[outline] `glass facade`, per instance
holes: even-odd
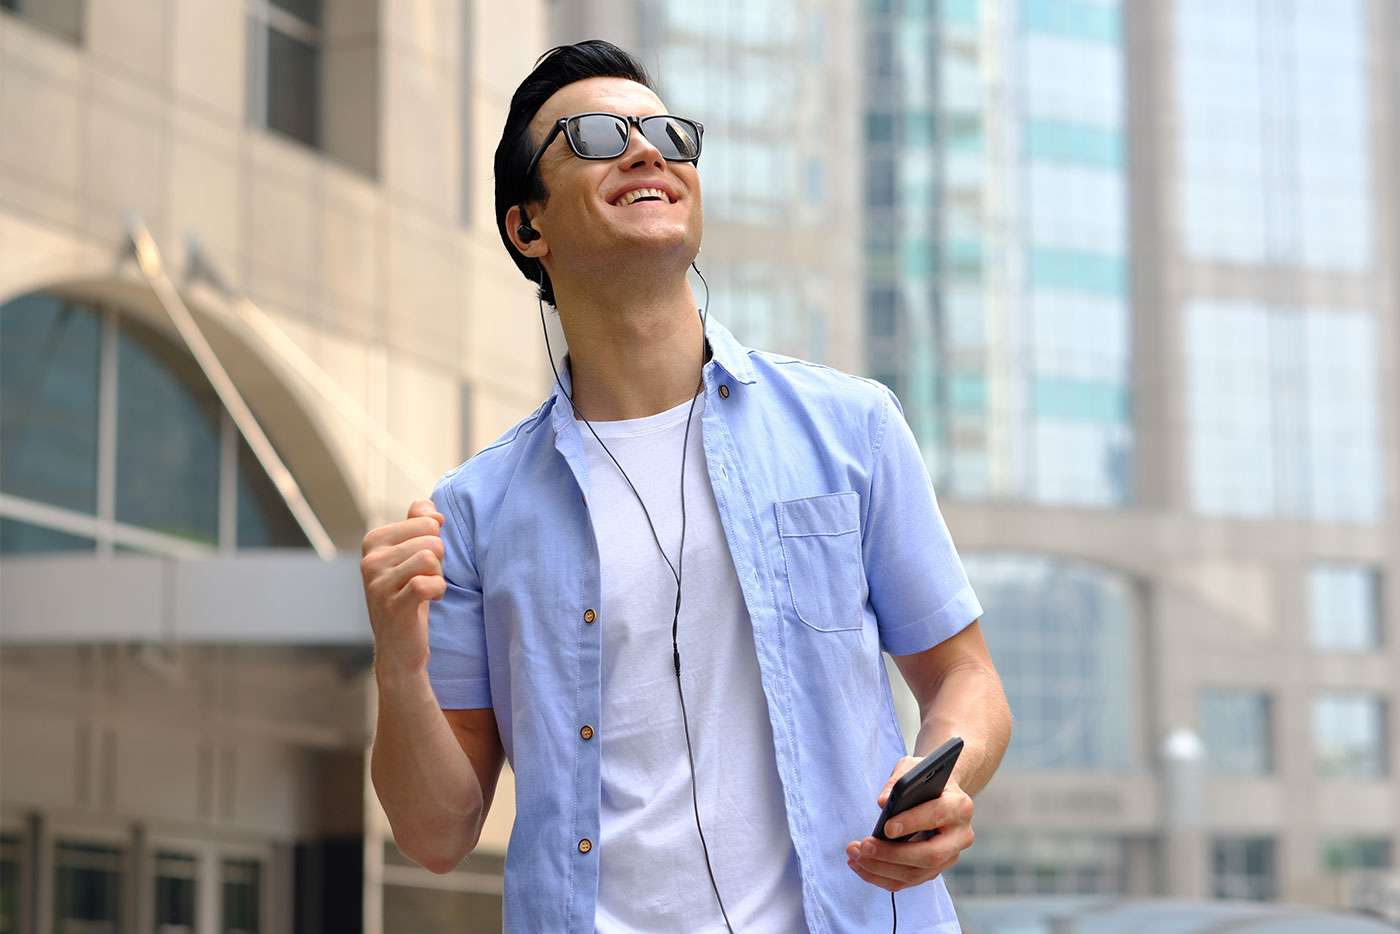
[[[162,335],[128,322],[118,332],[117,385],[116,520],[213,545],[218,543],[218,515],[220,402],[194,360]]]
[[[197,898],[197,865],[195,857],[181,853],[158,852],[155,859],[155,892],[154,909],[157,934],[193,934],[197,920],[196,902]]]
[[[3,339],[0,343],[0,492],[71,510],[93,513],[97,504],[98,385],[101,321],[86,309],[43,295],[28,295],[0,306]]]
[[[723,141],[706,149],[698,166],[703,188],[707,228],[725,232],[759,232],[770,242],[829,238],[828,164],[841,114],[819,103],[830,99],[835,82],[828,66],[823,9],[797,0],[720,0],[702,5],[682,0],[663,0],[655,4],[637,4],[641,30],[662,98],[670,110],[703,122],[708,140]],[[710,286],[710,305],[743,343],[820,361],[828,356],[828,316],[847,312],[828,306],[832,274],[819,257],[790,254],[778,259],[725,256],[717,249],[699,261]],[[703,289],[697,285],[697,298],[703,301]]]
[[[0,834],[0,934],[20,934],[22,921],[21,896],[23,881],[23,839],[17,834]]]
[[[1106,0],[1024,0],[991,15],[975,2],[939,5],[934,16],[921,4],[880,4],[867,20],[872,56],[866,94],[867,252],[867,328],[870,372],[896,389],[942,492],[960,497],[1022,499],[1041,503],[1100,507],[1124,505],[1133,499],[1128,224],[1120,9]]]
[[[1278,872],[1275,840],[1268,838],[1244,837],[1216,838],[1212,843],[1212,866],[1211,889],[1213,897],[1239,899],[1272,900],[1278,897]]]
[[[1184,309],[1192,503],[1205,514],[1251,517],[1283,516],[1371,524],[1381,518],[1383,498],[1381,423],[1376,320],[1370,313],[1356,309],[1271,307],[1257,303],[1196,300]]]
[[[1320,564],[1309,568],[1307,575],[1308,613],[1311,642],[1314,647],[1328,650],[1361,651],[1378,648],[1382,643],[1379,575],[1373,568],[1346,564]]]
[[[1055,895],[1103,895],[1124,894],[1128,891],[1124,841],[1118,838],[1077,834],[1025,834],[978,830],[976,844],[962,853],[956,866],[945,874],[949,890],[956,896]]]
[[[1315,758],[1320,775],[1333,778],[1376,779],[1389,775],[1385,700],[1379,696],[1353,692],[1327,692],[1318,695],[1313,702],[1313,737]]]
[[[1201,692],[1198,710],[1199,731],[1205,748],[1207,768],[1214,774],[1238,776],[1265,775],[1273,772],[1273,752],[1270,696],[1262,692],[1239,689],[1217,689]]]
[[[227,859],[222,862],[222,915],[221,934],[258,934],[262,929],[261,918],[262,908],[261,893],[261,865],[257,860]]]
[[[195,547],[308,547],[307,541],[284,502],[238,435],[193,359],[171,339],[119,312],[105,313],[38,292],[0,304],[0,553],[92,551],[103,546],[164,553]],[[110,444],[110,461],[99,455]]]
[[[57,842],[53,849],[53,921],[55,934],[118,934],[122,929],[122,899],[126,866],[126,852],[118,847],[72,842]]]
[[[1194,258],[1254,265],[1275,263],[1319,269],[1365,270],[1373,263],[1372,185],[1367,4],[1360,0],[1300,0],[1281,6],[1247,3],[1223,4],[1210,0],[1179,0],[1174,4],[1176,37],[1175,74],[1180,123],[1176,141],[1180,183],[1177,195],[1183,251]]]
[[[1343,872],[1353,870],[1388,870],[1394,868],[1392,841],[1382,836],[1357,835],[1331,837],[1325,840],[1322,849],[1322,865],[1331,872]]]
[[[982,630],[1000,674],[1016,726],[1001,768],[1125,772],[1134,766],[1137,730],[1134,713],[1133,656],[1135,640],[1135,611],[1131,583],[1123,576],[1103,568],[1037,556],[965,554],[966,571],[991,624]]]

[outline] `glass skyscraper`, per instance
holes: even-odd
[[[1117,3],[1046,0],[1021,4],[900,3],[890,0],[869,5],[866,109],[866,282],[870,369],[899,393],[945,495],[1089,506],[1121,506],[1132,502],[1132,468],[1130,279],[1121,20]]]
[[[1218,4],[1202,0],[772,0],[707,4],[641,0],[631,4],[581,3],[560,11],[560,42],[601,34],[643,51],[669,106],[705,120],[706,247],[716,313],[750,343],[855,369],[893,388],[920,443],[947,519],[986,611],[981,627],[1005,681],[1017,726],[1001,772],[979,800],[979,838],[950,877],[962,893],[1099,892],[1353,899],[1400,848],[1394,730],[1400,651],[1390,594],[1400,576],[1400,531],[1394,507],[1400,444],[1383,416],[1397,401],[1396,272],[1377,257],[1400,237],[1394,166],[1397,17],[1392,5],[1366,0]],[[1163,741],[1184,728],[1200,738],[1201,802],[1178,801]]]

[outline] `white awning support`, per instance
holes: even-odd
[[[128,231],[141,272],[245,440],[316,552],[325,561],[329,562],[337,556],[334,544],[305,498],[298,483],[282,461],[203,334],[166,273],[155,241],[139,216],[131,215],[127,222]]]
[[[438,477],[418,460],[413,453],[375,419],[263,311],[245,295],[237,292],[221,277],[207,258],[198,239],[191,235],[188,244],[190,274],[206,281],[222,295],[235,315],[272,351],[362,437],[407,479],[425,495],[435,487]]]

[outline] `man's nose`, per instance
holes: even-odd
[[[624,164],[629,168],[637,168],[648,164],[661,165],[665,160],[659,150],[642,132],[639,126],[633,124],[630,129],[627,147],[623,155]]]

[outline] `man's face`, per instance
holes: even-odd
[[[667,162],[657,149],[633,125],[624,154],[611,160],[586,160],[574,155],[562,133],[556,135],[535,168],[550,195],[544,205],[528,205],[531,223],[540,232],[552,260],[549,264],[552,278],[577,263],[592,264],[609,259],[656,257],[658,250],[689,262],[698,251],[703,225],[698,174],[693,163]],[[530,136],[536,148],[559,119],[585,112],[609,112],[633,117],[667,112],[659,98],[645,86],[620,78],[591,78],[566,85],[549,98],[531,121]],[[637,190],[656,189],[638,200]]]

